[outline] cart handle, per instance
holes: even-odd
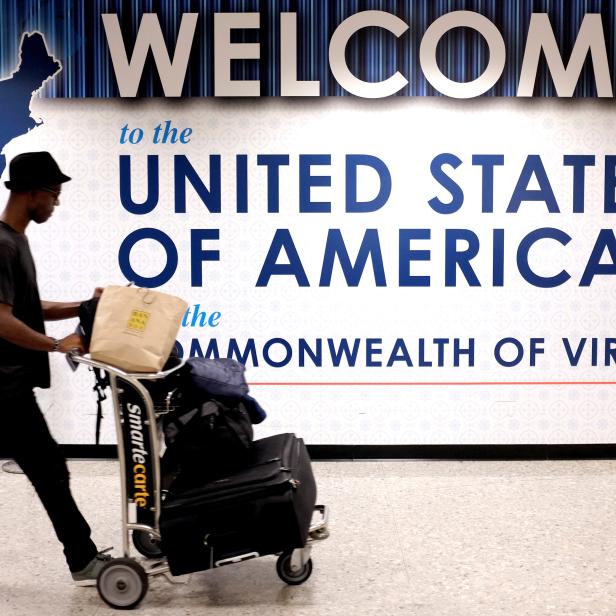
[[[120,377],[125,378],[129,378],[143,380],[155,380],[164,378],[183,367],[187,360],[179,359],[179,363],[175,366],[167,370],[154,373],[129,373],[122,370],[109,364],[92,359],[89,354],[85,355],[81,355],[75,352],[70,352],[68,355],[72,361],[103,370]]]

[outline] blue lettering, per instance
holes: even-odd
[[[456,265],[460,268],[466,280],[470,286],[481,286],[479,281],[469,261],[474,258],[478,253],[480,245],[477,235],[472,231],[465,229],[447,229],[445,241],[445,286],[448,287],[456,286]],[[463,251],[457,251],[457,245],[458,240],[462,240],[467,242],[467,248]]]
[[[416,239],[430,239],[431,229],[399,229],[399,287],[430,287],[430,276],[415,276],[411,275],[409,266],[411,261],[430,261],[430,250],[410,250],[410,241]]]
[[[277,368],[286,366],[291,361],[292,355],[292,349],[289,343],[285,340],[281,338],[274,338],[267,341],[267,342],[264,346],[263,353],[265,362],[269,365]],[[273,345],[278,345],[282,346],[285,352],[285,355],[283,359],[279,361],[272,359],[270,355],[270,351]]]
[[[500,365],[507,367],[512,367],[517,365],[522,361],[524,353],[522,344],[516,338],[504,338],[497,343],[494,354],[497,361]],[[515,351],[515,355],[512,360],[507,360],[502,357],[502,350],[505,345],[513,345]]]
[[[452,198],[450,202],[444,202],[436,197],[431,198],[428,202],[432,209],[439,214],[451,214],[457,211],[462,207],[464,200],[464,193],[458,184],[443,171],[442,166],[448,165],[455,169],[463,163],[455,154],[444,153],[436,156],[431,163],[430,169],[433,177],[438,182],[451,194]]]
[[[602,229],[600,232],[582,277],[580,284],[581,287],[589,286],[596,275],[616,275],[616,239],[612,229]],[[601,264],[600,262],[604,253],[607,248],[612,263]]]
[[[504,165],[504,155],[472,155],[472,164],[475,166],[480,166],[482,170],[482,213],[493,213],[494,204],[493,200],[494,194],[494,167]]]
[[[475,349],[475,338],[469,338],[469,343],[467,348],[461,348],[460,342],[458,338],[454,338],[454,367],[460,367],[460,357],[464,355],[468,356],[468,363],[469,367],[474,367]]]
[[[492,274],[493,284],[494,287],[502,287],[504,284],[504,229],[493,229],[493,270]]]
[[[203,250],[202,245],[204,240],[219,240],[219,229],[191,229],[191,287],[199,287],[203,286],[203,269],[202,264],[206,261],[220,261],[220,254],[218,250]]]
[[[297,282],[300,287],[306,287],[310,286],[300,258],[288,229],[277,229],[268,252],[256,284],[257,287],[263,287],[268,285],[271,276],[276,275],[294,276]],[[278,264],[277,260],[283,248],[290,262],[286,264]]]
[[[178,252],[171,238],[163,232],[154,228],[144,228],[133,231],[125,238],[120,247],[118,256],[120,269],[123,275],[127,280],[132,281],[138,286],[142,287],[153,288],[158,287],[168,282],[172,277],[177,269],[178,261]],[[135,272],[130,263],[130,253],[135,244],[144,239],[150,239],[159,242],[165,250],[167,259],[166,264],[160,274],[149,278],[141,276]]]
[[[356,363],[360,343],[360,339],[354,339],[353,348],[351,352],[348,341],[347,339],[341,339],[339,345],[338,349],[335,348],[333,339],[329,338],[327,340],[330,354],[332,358],[333,367],[339,367],[342,360],[343,354],[349,367],[354,367]]]
[[[395,342],[391,353],[387,362],[387,367],[392,367],[395,362],[401,361],[405,363],[409,367],[413,367],[412,361],[406,345],[404,339],[398,337]]]
[[[207,188],[185,155],[175,155],[174,161],[175,213],[186,213],[186,180],[188,180],[195,190],[199,197],[210,213],[221,213],[221,159],[220,155],[212,155],[209,157],[210,163],[210,181],[211,189]]]
[[[331,155],[311,155],[305,154],[299,156],[300,176],[300,213],[327,213],[331,212],[331,202],[311,202],[310,191],[311,187],[316,187],[323,186],[327,187],[331,186],[331,176],[314,176],[310,174],[312,165],[331,165]]]
[[[571,237],[564,232],[558,229],[548,227],[538,229],[528,234],[522,241],[519,246],[517,253],[517,265],[521,275],[526,281],[535,286],[541,288],[552,288],[563,284],[570,279],[570,275],[564,270],[552,277],[544,277],[537,274],[531,270],[528,260],[529,252],[532,246],[538,241],[544,239],[553,239],[565,246],[571,241]]]
[[[569,166],[573,167],[573,213],[583,213],[585,208],[585,201],[584,197],[585,189],[585,167],[595,165],[595,157],[591,155],[565,155],[563,160],[564,166]]]
[[[604,172],[604,213],[616,213],[616,202],[615,198],[616,178],[616,155],[605,155]]]
[[[389,198],[391,193],[392,183],[390,172],[384,162],[380,159],[374,156],[364,155],[347,155],[346,160],[346,211],[350,213],[366,213],[376,211],[385,205]],[[373,200],[361,202],[357,200],[357,167],[360,166],[370,167],[376,171],[380,180],[380,187],[379,192]]]
[[[322,367],[322,339],[316,339],[316,349],[314,352],[312,349],[304,338],[299,338],[299,367],[305,367],[305,356],[308,355],[315,366]]]
[[[120,198],[123,207],[131,214],[141,215],[151,213],[157,204],[159,197],[159,176],[158,155],[147,155],[147,179],[148,187],[146,200],[141,203],[136,203],[132,198],[131,163],[131,155],[120,155],[119,160]]]
[[[382,355],[382,350],[379,346],[383,343],[381,338],[366,338],[366,367],[382,367],[382,361],[373,358],[374,356],[378,356]]]
[[[570,365],[574,367],[578,365],[580,359],[587,340],[587,338],[581,338],[579,343],[575,352],[573,352],[572,347],[570,341],[566,338],[562,338],[565,349]]]
[[[289,165],[289,155],[267,155],[263,154],[257,156],[257,164],[263,166],[267,167],[268,202],[267,209],[268,213],[279,213],[279,170],[280,166]]]
[[[258,360],[256,350],[255,341],[251,338],[247,340],[243,353],[240,349],[237,341],[234,337],[229,340],[229,344],[227,358],[232,359],[234,358],[243,365],[248,365],[248,359],[250,356],[253,366],[258,367]]]
[[[340,229],[330,229],[328,233],[319,286],[324,287],[330,287],[334,263],[337,256],[348,286],[353,288],[358,286],[368,259],[370,257],[374,273],[376,287],[386,286],[386,280],[378,233],[377,229],[366,229],[355,264],[351,263]]]
[[[236,157],[236,209],[237,213],[248,213],[248,157],[244,154],[238,154]]]
[[[522,202],[525,201],[538,201],[545,202],[549,213],[559,213],[559,208],[540,156],[538,155],[529,155],[526,160],[507,209],[507,213],[517,213]],[[539,190],[529,190],[528,186],[533,175],[535,176],[539,185]]]

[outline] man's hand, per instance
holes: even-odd
[[[75,333],[74,333],[62,338],[59,342],[59,351],[65,353],[75,351],[81,354],[85,352],[85,345],[83,340],[81,336]]]

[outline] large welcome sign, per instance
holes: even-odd
[[[10,23],[20,25],[1,40],[2,166],[20,151],[49,149],[74,181],[66,185],[56,216],[44,226],[29,229],[42,295],[49,299],[85,298],[95,285],[134,283],[179,295],[189,302],[178,339],[184,356],[233,357],[246,365],[252,392],[270,413],[260,432],[297,431],[313,444],[599,443],[616,438],[611,409],[616,359],[616,240],[612,218],[616,211],[616,151],[614,147],[614,13],[611,3],[565,2],[532,11],[529,3],[514,0],[489,7],[443,2],[355,2],[246,2],[130,4],[99,2],[2,3]],[[40,395],[58,439],[71,444],[92,442],[95,405],[88,374],[73,374],[54,356],[54,389]],[[63,333],[67,326],[53,323],[49,331]]]

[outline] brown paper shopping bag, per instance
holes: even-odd
[[[144,288],[120,286],[108,286],[103,291],[96,312],[90,346],[90,354],[93,359],[110,364],[127,372],[159,372],[169,356],[173,346],[184,314],[189,305],[185,301],[170,295]]]

